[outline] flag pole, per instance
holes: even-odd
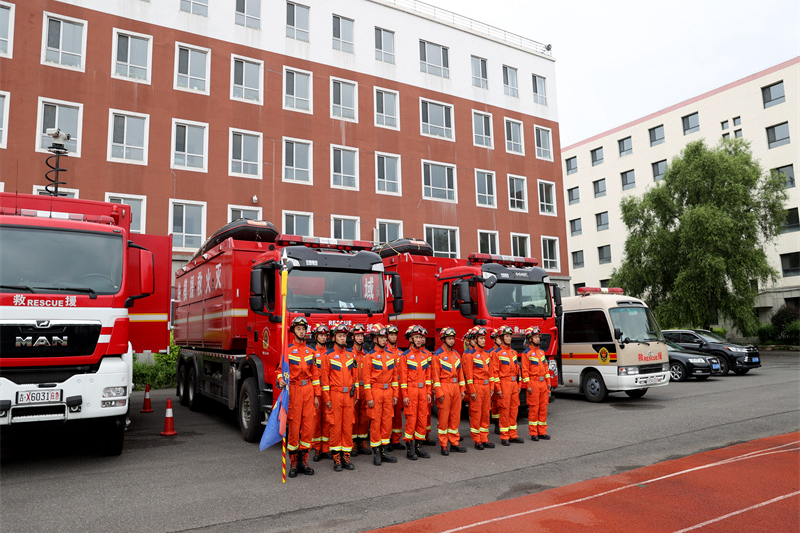
[[[284,360],[287,356],[288,350],[288,341],[286,316],[287,314],[287,299],[288,275],[288,269],[284,266],[281,271],[281,338],[282,354],[281,356]],[[286,453],[288,430],[288,424],[282,440],[282,483],[286,483]],[[284,374],[284,381],[289,388],[289,376]]]

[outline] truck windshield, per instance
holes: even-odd
[[[506,282],[498,281],[494,287],[485,290],[487,310],[491,316],[520,317],[547,317],[551,315],[550,295],[547,284],[541,283]]]
[[[123,235],[58,229],[1,226],[0,231],[0,292],[15,292],[50,293],[54,292],[100,294],[116,294],[121,290],[123,271]]]
[[[336,271],[330,270],[307,270],[296,268],[290,272],[288,279],[287,306],[290,311],[305,312],[340,313],[381,313],[384,308],[384,290],[381,272]]]
[[[632,341],[637,342],[658,341],[663,341],[664,339],[659,327],[649,308],[643,307],[621,307],[609,309],[609,314],[614,328],[620,329],[623,332],[622,339],[628,338]]]

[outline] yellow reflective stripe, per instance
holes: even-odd
[[[459,383],[457,383],[461,386],[464,386],[465,384],[465,382],[463,381],[459,381]]]
[[[371,390],[371,384],[365,384],[364,387],[365,390]]]
[[[330,390],[330,386],[323,386],[322,389],[324,391],[328,391]]]
[[[440,386],[442,385],[438,382],[437,382],[433,384],[434,388],[442,387]]]
[[[407,389],[407,383],[404,383],[399,386],[403,389]]]
[[[398,386],[398,382],[397,381],[393,381],[392,383],[391,381],[391,386],[396,387]]]
[[[320,386],[320,381],[318,380],[312,380],[312,385],[318,386],[319,384]]]
[[[473,384],[473,380],[471,379],[469,379],[465,382],[468,384]]]

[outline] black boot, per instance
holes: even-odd
[[[298,452],[296,451],[290,451],[290,469],[288,475],[290,478],[294,478],[297,476],[298,466],[298,456],[297,458]]]
[[[433,446],[438,445],[438,441],[432,439],[428,437],[430,436],[426,436],[425,440],[421,441],[417,441],[419,442],[423,445],[428,446]]]
[[[381,458],[383,462],[392,463],[397,463],[397,458],[388,454],[387,451],[388,446],[381,446],[380,448],[379,446],[380,454]]]
[[[411,441],[406,445],[407,457],[408,459],[413,460],[417,460],[417,456],[415,452],[415,448]]]
[[[315,448],[314,451],[315,452],[313,458],[312,457],[313,462],[319,462],[322,458],[322,454],[320,449]]]
[[[381,459],[380,446],[373,448],[373,463],[375,466],[379,466],[382,464]]]
[[[425,458],[430,458],[430,454],[429,454],[422,449],[422,445],[423,441],[418,440],[416,441],[415,442],[415,452],[418,457]]]
[[[355,469],[355,465],[350,461],[350,452],[342,452],[342,464],[343,468],[349,470],[353,470]]]
[[[499,423],[500,422],[495,422],[494,433],[494,434],[498,435],[500,434]]]
[[[366,439],[361,439],[359,447],[358,453],[362,455],[371,455],[373,452],[369,444]]]
[[[495,448],[495,444],[491,442],[484,442],[483,444],[484,448],[488,449],[492,449]]]
[[[441,455],[446,456],[450,455],[449,454],[449,452],[447,446],[443,447],[441,447]]]
[[[391,445],[392,449],[397,450],[405,450],[406,448],[406,444],[405,446],[402,442],[398,442],[396,443],[392,443]]]
[[[304,450],[299,452],[300,455],[298,461],[298,472],[307,475],[314,475],[314,469],[309,466],[307,460],[308,450]]]
[[[337,451],[333,452],[332,452],[334,463],[334,471],[338,472],[342,471],[343,467],[342,466],[341,456],[341,452]]]
[[[451,451],[455,453],[466,453],[467,451],[466,447],[459,445],[452,445],[451,443],[450,447]]]

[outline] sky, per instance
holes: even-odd
[[[800,0],[674,0],[658,2],[646,0],[490,0],[426,0],[430,4],[551,46],[556,70],[556,89],[562,148],[800,55]]]

